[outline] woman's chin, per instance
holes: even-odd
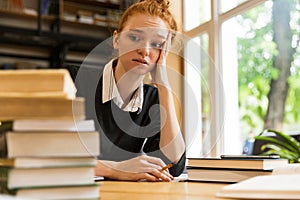
[[[151,71],[150,67],[148,66],[141,65],[137,66],[133,69],[132,70],[133,72],[140,75],[144,75]]]

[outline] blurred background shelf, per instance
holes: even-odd
[[[121,14],[125,8],[129,6],[132,2],[124,0],[65,0],[0,0],[0,67],[5,68],[18,68],[18,62],[38,63],[30,67],[43,68],[59,68],[67,64],[73,63],[80,64],[88,53],[96,46],[111,36],[116,27]]]

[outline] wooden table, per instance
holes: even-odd
[[[211,183],[189,182],[136,182],[114,181],[105,181],[101,182],[100,191],[101,200],[154,200],[158,199],[183,200],[200,200],[211,200],[222,199],[220,198],[216,198],[215,195],[225,184],[217,183]]]

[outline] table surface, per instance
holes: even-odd
[[[101,200],[137,200],[141,199],[146,200],[161,199],[184,200],[189,199],[187,200],[200,199],[202,200],[223,199],[215,197],[215,195],[221,188],[228,184],[220,183],[214,183],[192,182],[137,182],[115,181],[104,181],[100,183],[100,192]]]

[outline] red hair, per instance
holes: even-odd
[[[169,8],[170,4],[168,0],[141,0],[129,7],[123,14],[119,22],[117,30],[119,33],[123,30],[124,26],[124,25],[128,20],[129,17],[134,15],[138,13],[142,14],[146,14],[154,17],[158,17],[162,19],[169,27],[172,30],[176,32],[178,28],[176,21],[173,16],[169,10]]]

